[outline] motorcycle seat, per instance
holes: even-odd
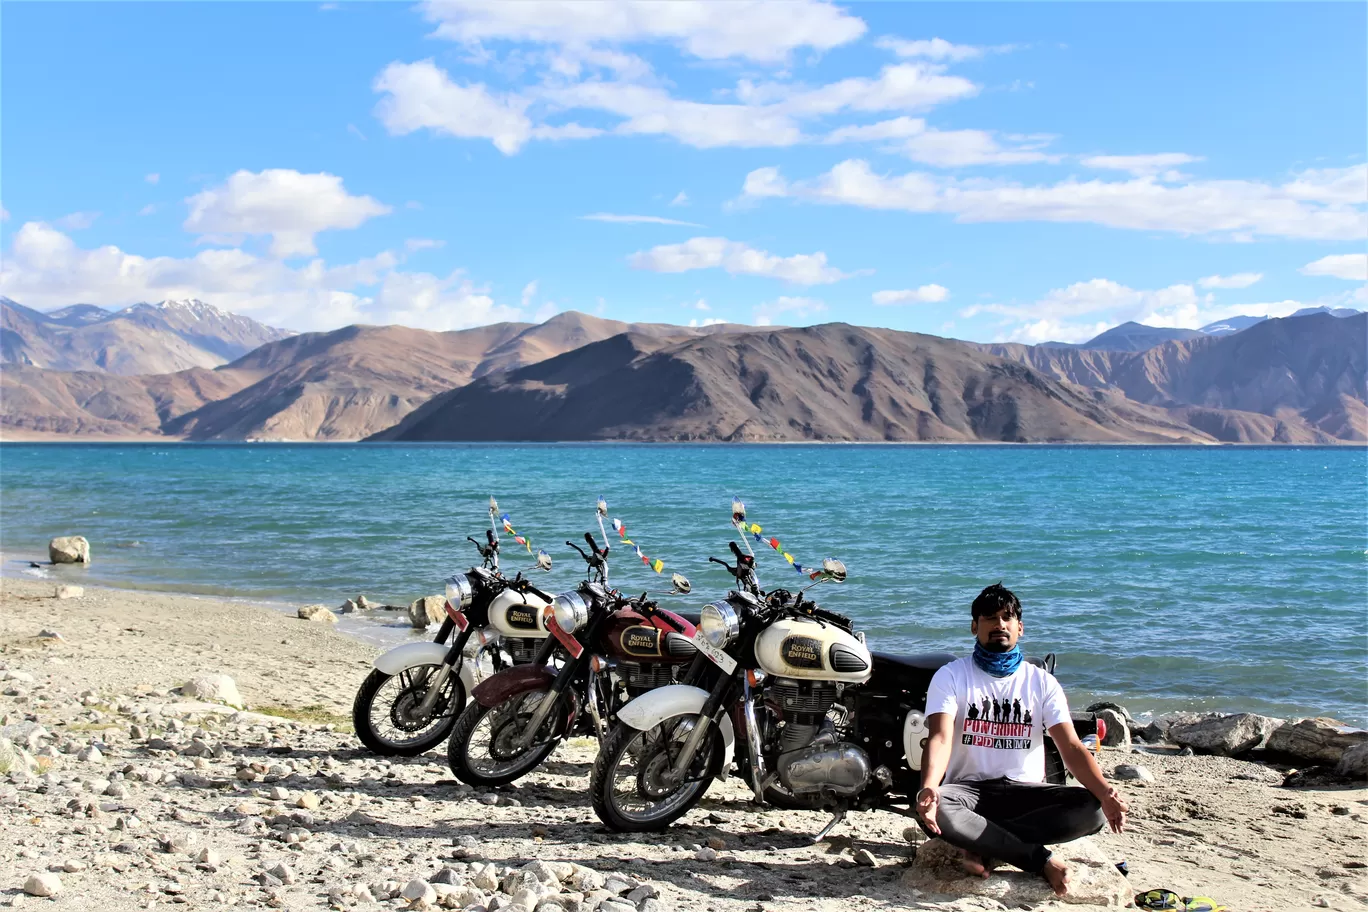
[[[948,663],[955,660],[956,656],[947,652],[930,652],[907,655],[899,655],[875,652],[873,656],[876,668],[881,664],[896,666],[907,669],[933,672]]]

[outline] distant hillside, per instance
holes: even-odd
[[[394,428],[372,439],[402,441],[463,440],[597,440],[602,439],[767,441],[788,440],[1198,442],[1212,439],[1157,410],[1126,401],[1122,396],[1057,382],[1031,369],[959,342],[917,334],[829,324],[813,327],[710,336],[662,346],[637,334],[624,334],[517,371],[486,378],[434,398]]]
[[[169,373],[194,367],[210,368],[226,363],[267,342],[287,337],[291,334],[195,300],[139,304],[114,312],[88,304],[77,304],[46,314],[23,306],[7,298],[0,298],[0,363],[25,365],[63,371],[92,371],[123,375]]]

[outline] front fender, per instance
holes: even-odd
[[[390,649],[376,658],[374,662],[374,667],[385,674],[393,676],[409,668],[424,665],[441,665],[445,659],[450,647],[434,642],[416,642],[406,644]]]
[[[682,715],[699,715],[709,697],[708,691],[689,685],[676,684],[654,689],[630,701],[618,713],[618,721],[640,731],[646,731],[671,718]],[[723,713],[719,723],[723,740],[724,754],[719,778],[725,778],[733,763],[735,735],[734,727],[729,714]]]
[[[477,702],[486,707],[494,707],[519,694],[531,691],[549,689],[555,678],[555,670],[547,666],[533,665],[520,665],[505,670],[483,681],[474,688],[471,695]]]

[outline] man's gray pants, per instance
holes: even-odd
[[[990,780],[954,783],[941,786],[936,821],[946,842],[987,859],[1003,861],[1031,873],[1041,873],[1050,854],[1045,845],[1064,843],[1099,832],[1106,823],[1099,801],[1085,788],[1049,784],[1025,783],[1000,778]]]

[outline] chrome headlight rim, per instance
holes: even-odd
[[[739,617],[735,609],[724,599],[705,605],[701,611],[697,630],[704,640],[717,649],[722,649],[739,635]]]
[[[468,607],[473,600],[473,587],[467,577],[458,574],[448,578],[445,582],[445,597],[448,603],[458,610],[462,610]]]
[[[558,627],[565,633],[572,633],[583,627],[587,623],[589,612],[588,604],[578,592],[572,592],[558,594],[552,601],[550,606],[552,614]]]

